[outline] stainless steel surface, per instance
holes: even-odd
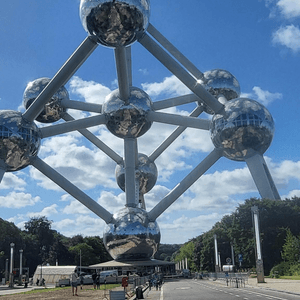
[[[220,96],[224,96],[228,101],[240,97],[240,87],[239,83],[235,77],[229,72],[225,70],[219,69],[214,69],[204,73],[204,77],[202,83],[206,90],[218,99]],[[214,111],[201,100],[197,102],[203,106],[205,111],[210,114],[214,114]]]
[[[239,98],[227,102],[224,109],[225,113],[224,116],[216,114],[213,117],[210,128],[212,141],[216,148],[223,149],[223,155],[230,159],[238,161],[243,161],[257,153],[262,154],[267,150],[271,143],[274,132],[274,124],[272,116],[266,108],[261,104],[253,100],[245,98]]]
[[[102,112],[106,115],[107,121],[106,125],[109,131],[118,137],[123,138],[136,138],[141,136],[149,130],[152,124],[147,118],[147,112],[152,111],[152,102],[149,96],[143,91],[134,87],[130,87],[130,98],[125,103],[121,98],[120,100],[119,90],[114,91],[107,97],[105,102],[102,107]]]
[[[158,174],[157,168],[154,162],[150,161],[147,155],[140,153],[138,155],[138,164],[135,169],[135,176],[139,183],[139,189],[140,193],[144,194],[150,191],[154,186],[156,182]],[[117,183],[122,190],[125,191],[125,173],[124,162],[121,162],[123,163],[117,165],[115,171]]]
[[[86,60],[90,55],[97,47],[98,45],[92,37],[87,37],[74,52],[61,68],[55,75],[51,80],[47,86],[39,95],[29,108],[24,112],[23,117],[29,121],[33,121],[40,113],[43,110],[44,106],[57,90],[67,82]]]
[[[0,113],[0,166],[8,172],[12,171],[16,171],[24,168],[30,164],[30,158],[36,156],[38,152],[40,145],[40,133],[38,128],[34,122],[29,122],[25,120],[20,112],[9,110],[2,110]]]
[[[65,100],[69,100],[69,96],[68,92],[64,86],[61,86],[57,91],[51,98],[44,106],[44,108],[40,114],[36,118],[37,121],[44,123],[51,123],[60,120],[63,114],[67,110],[61,105],[61,101]],[[26,109],[30,108],[29,107],[38,96],[48,84],[52,79],[44,77],[35,80],[31,82],[29,82],[24,92],[23,99],[23,104]]]
[[[115,224],[107,224],[103,236],[103,241],[106,248],[112,257],[117,260],[130,260],[147,259],[153,257],[158,248],[160,240],[160,230],[156,221],[150,222],[146,211],[140,208],[127,207],[120,210],[118,213],[114,214]]]
[[[81,0],[80,7],[80,16],[83,27],[89,34],[96,37],[99,44],[110,47],[128,46],[135,42],[138,38],[142,36],[149,24],[150,8],[149,0],[124,0],[120,1],[116,0]]]

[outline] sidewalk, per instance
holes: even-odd
[[[26,288],[23,287],[25,286],[20,286],[16,285],[12,288],[6,285],[0,285],[0,296],[3,295],[9,295],[14,294],[21,293],[37,289],[42,289],[46,288],[42,286],[29,286]],[[47,288],[51,288],[53,286],[47,286]]]

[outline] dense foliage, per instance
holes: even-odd
[[[231,245],[233,246],[235,257],[235,265],[239,267],[238,255],[242,253],[243,259],[241,263],[241,268],[248,269],[255,267],[255,244],[251,208],[256,205],[259,210],[260,227],[263,257],[265,273],[268,274],[274,272],[273,267],[280,264],[291,273],[300,273],[299,257],[300,245],[300,198],[295,198],[277,201],[269,200],[249,199],[237,207],[236,211],[229,215],[224,216],[221,221],[216,223],[211,230],[201,235],[185,244],[182,249],[186,249],[187,245],[193,243],[194,247],[189,246],[190,251],[187,255],[189,263],[189,267],[193,270],[199,270],[214,271],[215,262],[214,259],[214,234],[217,234],[218,250],[220,252],[222,265],[226,264],[226,259],[231,257]],[[181,260],[181,249],[175,258],[175,262]]]

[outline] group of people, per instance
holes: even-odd
[[[151,290],[152,286],[156,288],[156,290],[160,290],[163,283],[162,279],[156,274],[149,280],[149,290]]]
[[[92,277],[94,289],[96,289],[97,286],[97,289],[100,289],[100,273],[98,273],[94,272],[92,275]]]

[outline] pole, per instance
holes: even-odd
[[[257,206],[253,206],[251,209],[252,213],[254,228],[254,233],[256,245],[255,250],[256,248],[255,254],[256,252],[256,263],[257,281],[259,283],[264,283],[264,272],[262,255],[261,246],[260,236],[259,221],[259,211]]]
[[[10,262],[10,267],[9,282],[9,287],[11,287],[11,289],[14,285],[14,279],[13,268],[14,266],[13,262],[14,248],[15,244],[13,243],[10,244],[11,249]]]
[[[82,260],[81,253],[81,248],[80,250],[80,274],[78,275],[81,275],[81,262],[82,264],[81,258]]]
[[[23,249],[19,250],[20,256],[20,270],[19,274],[20,272],[19,277],[19,283],[21,286],[22,282],[22,277],[23,273],[22,275],[23,271],[22,267],[23,263],[22,262],[23,250],[21,250]]]
[[[215,233],[214,236],[214,240],[215,256],[215,272],[218,273],[219,271],[219,262],[218,264],[219,259],[218,254],[217,239],[217,235]]]
[[[6,259],[5,272],[5,284],[9,279],[9,274],[8,269],[9,259]]]

